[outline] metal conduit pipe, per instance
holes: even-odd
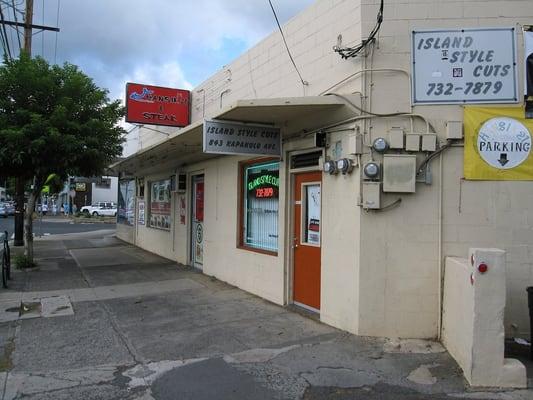
[[[370,72],[399,72],[404,74],[408,77],[409,83],[409,89],[412,86],[411,81],[411,76],[409,72],[405,70],[397,68],[385,68],[371,69],[373,68],[368,69],[364,68],[352,74],[330,87],[319,94],[319,95],[323,95],[333,89],[351,79],[363,73]]]
[[[219,108],[222,108],[222,99],[223,95],[230,92],[232,90],[228,88],[226,89],[221,92],[220,91],[219,100]]]

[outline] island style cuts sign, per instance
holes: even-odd
[[[412,31],[412,82],[413,104],[455,104],[478,103],[518,103],[516,36],[515,28],[494,28],[492,29],[468,29]]]
[[[190,92],[186,90],[161,87],[132,83],[127,83],[126,88],[126,122],[142,124],[159,125],[181,127],[189,125],[190,121]]]
[[[279,128],[264,125],[248,124],[230,121],[207,120],[204,122],[203,137],[203,153],[232,154],[281,156],[281,133]]]

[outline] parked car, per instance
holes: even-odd
[[[15,215],[15,206],[14,202],[10,201],[7,201],[4,203],[7,208],[8,215],[10,216]]]
[[[6,204],[7,203],[0,203],[0,217],[7,218],[8,214],[8,208]]]
[[[117,212],[117,205],[113,202],[98,202],[90,206],[85,206],[80,209],[80,212],[88,214],[95,216],[116,216]]]

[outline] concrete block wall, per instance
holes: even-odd
[[[443,343],[461,367],[466,378],[472,386],[495,387],[510,387],[523,388],[527,387],[526,368],[517,360],[504,358],[504,335],[503,316],[506,300],[506,272],[505,251],[496,249],[470,249],[468,259],[450,257],[446,259],[443,312],[443,328],[442,339]],[[479,269],[480,264],[489,268],[485,271]]]
[[[532,23],[533,2],[528,0],[390,0],[385,2],[384,22],[374,51],[365,58],[343,60],[331,50],[340,33],[346,45],[358,43],[374,27],[379,0],[319,0],[285,25],[284,30],[296,63],[308,85],[302,85],[289,59],[277,30],[192,91],[192,121],[213,115],[238,99],[311,95],[318,95],[359,70],[371,68],[377,70],[371,74],[360,74],[332,89],[343,94],[366,90],[364,106],[375,113],[410,112],[426,115],[442,140],[447,120],[462,120],[463,110],[458,106],[427,106],[410,108],[410,37],[412,29],[509,26]],[[439,306],[439,268],[444,260],[439,257],[439,159],[433,162],[433,185],[417,184],[417,194],[403,196],[401,205],[381,213],[367,213],[348,206],[347,212],[357,214],[354,231],[354,241],[360,252],[353,264],[356,299],[347,303],[335,300],[323,311],[331,323],[357,333],[377,336],[434,337],[438,336]],[[442,256],[465,254],[468,247],[477,246],[500,247],[507,251],[509,259],[508,298],[506,313],[506,330],[508,335],[523,334],[527,331],[527,308],[524,287],[533,284],[531,232],[533,228],[533,192],[526,183],[462,182],[462,148],[452,148],[443,155]],[[411,121],[405,118],[373,119],[359,125],[368,142],[379,136],[385,136],[392,126],[401,126],[409,132]],[[146,131],[143,144],[155,143],[166,138],[163,134]],[[339,309],[349,304],[355,308],[356,321],[349,321],[352,314],[325,311]],[[425,132],[426,126],[422,120],[414,119],[414,131]],[[237,273],[226,278],[238,280],[246,288],[252,287]],[[383,202],[388,205],[399,196],[383,195]],[[349,185],[357,198],[358,180]],[[518,35],[519,60],[522,55],[521,35]],[[519,69],[521,87],[524,73]],[[335,284],[334,276],[325,279]],[[405,71],[382,71],[391,68]],[[337,192],[343,196],[340,184]],[[229,274],[221,269],[218,274]]]
[[[345,41],[356,42],[361,39],[360,22],[360,0],[320,0],[282,26],[296,64],[308,86],[302,85],[285,49],[280,33],[277,29],[269,36],[193,90],[192,115],[193,121],[212,115],[239,99],[290,97],[310,95],[317,95],[355,71],[351,64],[341,62],[339,56],[333,52],[332,48],[337,42],[337,35],[342,34]],[[229,90],[223,94],[221,99],[220,93]],[[205,111],[202,109],[205,101]]]
[[[436,337],[438,333],[439,295],[439,267],[443,260],[439,258],[439,159],[432,162],[433,182],[431,186],[418,183],[416,195],[383,195],[385,205],[402,196],[402,205],[378,215],[364,213],[361,218],[361,245],[360,278],[362,283],[374,279],[372,289],[361,286],[359,333],[373,335]],[[443,156],[442,256],[461,256],[472,246],[500,247],[506,251],[509,259],[505,329],[508,336],[525,336],[528,329],[526,286],[533,284],[532,244],[530,239],[533,228],[533,191],[530,182],[476,182],[463,180],[463,147],[449,149]],[[374,53],[367,58],[367,65],[376,68],[398,68],[410,72],[411,52],[411,31],[417,29],[472,27],[518,27],[518,60],[523,58],[523,46],[520,24],[530,24],[533,16],[533,2],[526,0],[521,1],[475,0],[470,1],[438,0],[394,0],[385,2],[384,21]],[[401,72],[376,72],[367,84],[367,106],[371,111],[384,113],[407,111],[427,116],[442,141],[444,137],[446,120],[463,120],[463,109],[459,106],[410,106],[410,90],[407,77]],[[365,130],[370,140],[379,136],[386,136],[391,126],[400,126],[409,131],[409,121],[374,119]],[[362,0],[362,33],[369,32],[374,25],[379,0]],[[425,127],[421,121],[416,121],[415,131],[425,132]],[[519,88],[523,88],[523,71],[519,67]],[[374,309],[380,310],[379,318],[371,318]],[[358,61],[352,61],[355,69]]]

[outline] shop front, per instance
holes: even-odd
[[[288,42],[300,49],[295,59],[308,81],[298,79],[278,34],[273,34],[209,79],[190,94],[191,123],[160,141],[150,137],[150,145],[113,166],[122,179],[134,179],[135,200],[125,200],[123,223],[116,229],[120,238],[179,263],[193,266],[205,273],[280,305],[292,304],[318,314],[324,323],[361,335],[430,338],[439,337],[442,311],[442,286],[445,257],[466,255],[469,247],[497,247],[505,250],[509,258],[509,300],[506,307],[506,334],[524,337],[527,330],[527,314],[524,310],[524,286],[533,284],[530,235],[533,221],[532,189],[526,181],[533,180],[528,132],[533,132],[521,102],[525,32],[515,27],[533,19],[533,11],[528,2],[516,2],[525,7],[507,7],[507,2],[497,0],[484,10],[479,1],[465,1],[451,9],[445,22],[429,12],[441,2],[427,0],[420,2],[428,18],[413,17],[409,4],[395,4],[395,14],[385,7],[381,34],[353,59],[342,45],[342,38],[356,42],[362,27],[375,26],[377,4],[319,1],[287,24]],[[507,9],[510,16],[494,19],[482,14],[498,7]],[[498,139],[500,127],[514,131],[504,143]],[[474,22],[464,16],[475,9],[479,14]],[[328,18],[315,18],[325,12]]]

